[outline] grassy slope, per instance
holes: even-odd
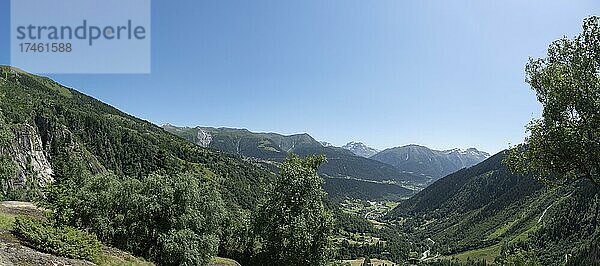
[[[525,177],[513,175],[502,165],[502,155],[496,155],[481,164],[445,177],[398,206],[389,217],[392,220],[403,221],[403,227],[416,237],[416,241],[430,237],[438,243],[432,249],[432,255],[442,255],[446,258],[456,258],[461,260],[483,258],[490,262],[497,256],[502,245],[525,241],[531,245],[544,264],[551,265],[566,254],[571,254],[590,243],[598,223],[598,190],[587,182],[575,182],[569,185],[555,188],[546,188]]]
[[[394,266],[399,265],[390,261],[371,258],[370,260],[372,266],[384,266],[382,265],[390,266]],[[358,258],[360,259],[350,260],[343,260],[342,263],[348,265],[348,264],[351,266],[361,266],[364,261],[364,258]]]
[[[226,258],[217,257],[215,258],[214,258],[211,264],[211,266],[235,266],[240,265],[240,264],[233,260]]]
[[[484,259],[489,263],[493,263],[494,259],[500,254],[500,245],[494,245],[492,246],[474,250],[471,250],[452,255],[444,256],[439,257],[439,259],[445,259],[449,260],[456,259],[460,261],[465,262],[470,259],[472,261],[478,261]]]

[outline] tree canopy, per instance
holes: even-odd
[[[572,39],[565,37],[555,41],[549,46],[546,58],[530,59],[526,66],[526,82],[530,84],[543,108],[542,118],[531,121],[527,128],[529,135],[522,146],[514,148],[507,160],[512,169],[519,172],[530,172],[543,181],[553,182],[549,177],[563,177],[575,179],[587,178],[598,186],[600,182],[599,170],[600,164],[600,30],[598,17],[589,17],[584,20],[582,33]]]
[[[223,214],[223,203],[213,184],[201,177],[184,174],[172,176],[151,175],[141,180],[133,179],[122,180],[111,174],[84,177],[80,183],[64,183],[50,187],[48,193],[49,208],[53,210],[53,221],[61,225],[67,224],[86,229],[96,234],[103,242],[145,257],[161,265],[206,265],[217,252],[219,240],[219,224]]]
[[[327,262],[328,250],[333,223],[332,215],[324,206],[323,201],[325,194],[321,186],[323,181],[317,174],[317,169],[325,160],[325,156],[309,156],[302,158],[292,154],[281,166],[281,172],[267,196],[265,201],[259,206],[255,225],[257,235],[261,244],[258,259],[263,259],[274,265],[323,265]]]

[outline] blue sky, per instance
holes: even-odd
[[[493,153],[522,141],[525,135],[524,125],[539,114],[540,108],[524,80],[524,66],[528,57],[544,56],[548,43],[565,35],[572,36],[580,31],[582,19],[590,15],[600,15],[600,3],[593,1],[345,1],[207,1],[199,0],[179,1],[153,0],[152,5],[152,73],[145,75],[50,75],[53,79],[88,94],[131,114],[158,124],[224,126],[283,133],[308,132],[316,138],[340,145],[355,140],[380,148],[416,143],[439,149],[476,147]],[[0,0],[0,37],[0,64],[9,64],[9,0]]]

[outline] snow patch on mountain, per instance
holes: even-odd
[[[333,147],[335,146],[331,143],[326,141],[319,141],[320,144],[324,147]]]
[[[490,154],[486,152],[477,150],[476,148],[469,148],[465,150],[456,148],[444,151],[442,152],[448,155],[456,154],[454,155],[468,156],[475,157],[481,159],[486,159],[490,157]]]
[[[343,148],[350,151],[359,156],[363,157],[368,158],[374,155],[379,152],[378,150],[370,147],[361,142],[358,142],[352,141],[341,147]]]

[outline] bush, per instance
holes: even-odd
[[[48,194],[51,203],[48,207],[54,211],[53,220],[60,224],[66,224],[79,228],[85,228],[96,234],[100,240],[107,244],[153,261],[161,265],[206,265],[217,252],[219,241],[219,226],[224,209],[216,185],[197,177],[185,175],[169,176],[152,175],[141,180],[133,179],[121,179],[111,174],[86,177],[80,184],[69,187],[54,187]]]
[[[65,257],[77,259],[83,259],[93,261],[100,257],[101,244],[97,239],[95,235],[66,226],[60,227],[56,227],[47,222],[28,217],[17,217],[13,227],[13,233],[29,243],[33,247],[39,250]]]

